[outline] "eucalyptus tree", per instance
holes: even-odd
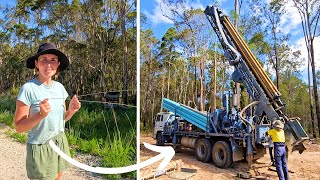
[[[136,89],[136,40],[135,1],[95,1],[87,0],[83,1],[77,0],[68,1],[62,0],[54,1],[50,0],[42,1],[36,1],[24,0],[18,2],[11,7],[5,7],[3,13],[5,18],[1,24],[1,53],[6,56],[1,56],[0,75],[1,82],[0,83],[1,90],[15,87],[31,78],[34,73],[33,71],[25,69],[24,64],[25,58],[36,52],[39,44],[50,41],[56,44],[58,48],[65,52],[71,61],[71,64],[68,71],[62,72],[59,77],[68,90],[72,93],[81,94],[85,94],[97,92],[105,92],[111,90],[121,90],[124,86],[123,74],[128,74],[127,85],[127,89]],[[123,61],[123,51],[127,48],[127,60]],[[14,81],[6,81],[7,77],[13,77]],[[120,7],[125,7],[125,11],[120,14]],[[101,93],[100,99],[104,100],[105,94]],[[134,101],[134,90],[130,98]],[[122,70],[126,66],[130,66],[130,69]],[[99,98],[99,96],[91,96],[90,98]],[[124,40],[122,34],[127,35]]]
[[[171,74],[172,69],[176,73],[173,75],[177,76],[177,70],[174,64],[175,61],[178,57],[180,53],[178,52],[177,51],[177,47],[176,42],[178,38],[178,35],[175,28],[174,27],[170,27],[166,32],[162,38],[160,44],[158,57],[162,64],[165,68],[163,69],[168,71],[166,75],[167,79],[167,89],[166,98],[170,99],[172,92],[175,92],[176,88],[175,84],[171,86],[175,86],[173,91],[170,90]],[[175,77],[171,78],[175,80]],[[171,97],[174,98],[176,97]]]
[[[316,77],[315,63],[314,40],[316,36],[317,38],[320,34],[319,28],[320,10],[320,5],[319,1],[315,0],[293,0],[294,4],[298,11],[301,19],[301,23],[308,54],[308,63],[311,67],[312,81],[314,100],[316,108],[316,114],[317,118],[319,135],[320,135],[320,102],[318,91],[318,87]],[[312,122],[314,118],[312,108],[313,110],[312,95],[311,85],[310,78],[310,72],[308,71],[309,90],[309,94],[311,114]]]
[[[180,35],[180,46],[183,50],[185,59],[188,60],[188,66],[190,66],[185,69],[190,69],[193,73],[193,77],[190,81],[189,74],[190,72],[186,73],[186,83],[183,101],[184,103],[191,100],[196,104],[198,104],[198,97],[200,100],[199,104],[203,111],[204,109],[204,79],[205,67],[207,55],[207,50],[212,42],[212,39],[209,38],[212,32],[206,19],[202,9],[197,9],[190,6],[187,1],[173,1],[163,0],[161,2],[169,12],[169,13],[163,15],[172,20],[177,31]],[[190,87],[194,91],[188,93],[188,87]]]
[[[279,64],[281,60],[279,56],[279,52],[278,52],[281,45],[285,43],[288,39],[288,36],[287,36],[281,31],[280,24],[281,17],[286,13],[285,4],[285,2],[280,0],[274,0],[272,1],[264,3],[266,4],[261,4],[261,2],[257,2],[257,6],[258,6],[262,7],[261,18],[265,21],[263,22],[267,23],[266,30],[267,32],[271,32],[269,37],[271,43],[270,44],[270,48],[271,48],[269,52],[268,60],[272,65],[276,73],[276,85],[279,90]]]
[[[240,13],[240,9],[242,4],[242,1],[236,0],[234,2],[234,26],[237,30],[238,29],[238,25]],[[240,96],[241,92],[240,83],[238,82],[237,81],[235,89],[237,94],[237,108],[240,109]]]
[[[151,121],[154,116],[154,113],[157,105],[159,107],[161,100],[156,100],[156,97],[160,97],[159,86],[159,82],[162,82],[157,75],[160,71],[159,66],[159,62],[155,59],[157,59],[158,49],[159,40],[155,38],[151,29],[141,30],[140,53],[140,78],[141,100],[141,116],[143,124],[143,130],[147,130],[147,127],[151,127]]]
[[[122,53],[123,54],[122,61],[122,78],[123,88],[122,86],[123,93],[122,91],[123,96],[124,104],[127,104],[128,102],[128,97],[127,93],[128,87],[128,62],[127,64],[128,58],[128,50],[126,38],[127,38],[125,25],[126,21],[125,15],[127,10],[127,0],[119,0],[118,7],[119,5],[118,11],[119,9],[118,14],[120,22],[121,34]]]

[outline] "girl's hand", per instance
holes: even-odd
[[[47,98],[43,100],[39,103],[40,108],[40,112],[39,113],[42,117],[46,117],[47,116],[50,111],[51,113],[51,108],[49,102],[48,103],[48,98]]]
[[[69,104],[69,110],[73,112],[77,112],[81,107],[81,103],[79,101],[77,96],[75,95],[74,95]]]

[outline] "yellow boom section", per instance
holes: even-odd
[[[228,34],[232,40],[237,49],[240,53],[241,54],[243,59],[246,63],[257,80],[264,90],[264,91],[270,100],[273,100],[278,97],[282,95],[281,94],[267,75],[262,68],[260,64],[251,51],[238,32],[235,28],[230,21],[228,17],[224,16],[221,19],[221,23]]]

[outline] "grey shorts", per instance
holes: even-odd
[[[29,179],[49,180],[56,179],[59,172],[61,172],[67,169],[69,165],[69,163],[60,157],[51,147],[48,143],[44,144],[31,144],[27,143],[27,154],[26,163],[27,175]],[[52,141],[66,154],[70,156],[70,154],[68,142],[64,132],[63,132],[52,138]]]

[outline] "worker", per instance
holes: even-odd
[[[268,141],[269,145],[268,148],[269,146],[269,154],[271,162],[271,166],[275,166],[275,164],[273,152],[274,147],[271,136]]]
[[[271,136],[272,140],[274,144],[274,156],[276,168],[279,179],[280,180],[289,180],[289,176],[288,171],[286,156],[285,140],[285,136],[283,128],[284,128],[284,124],[279,120],[275,120],[273,123],[273,129],[267,131],[267,135]]]

